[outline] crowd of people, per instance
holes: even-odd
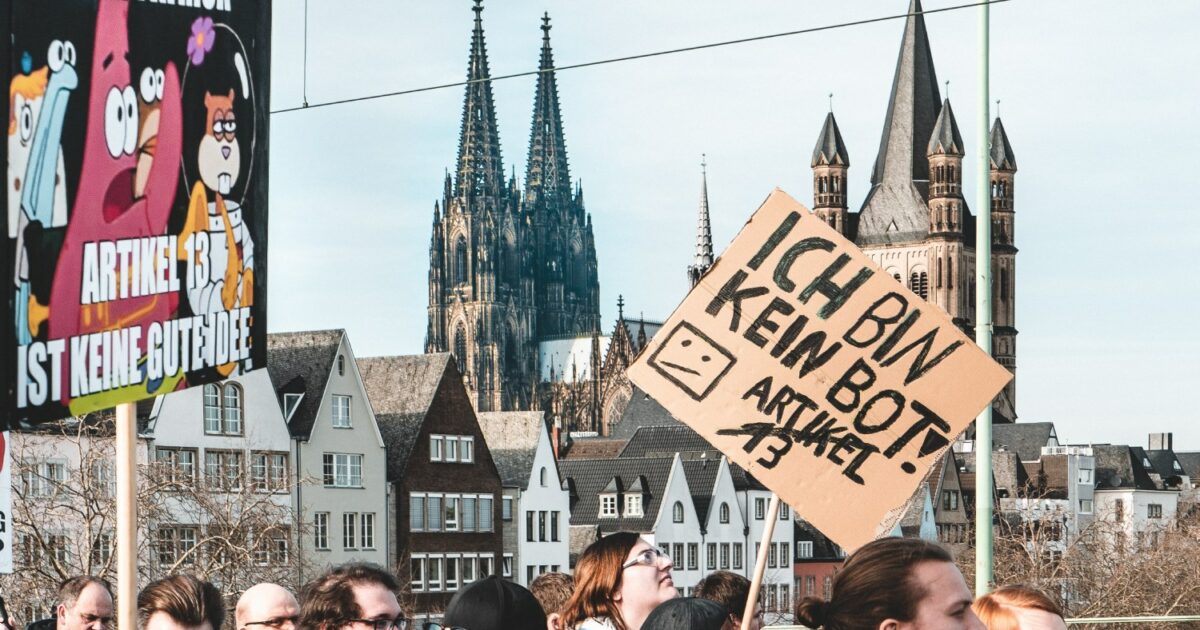
[[[376,564],[354,563],[334,567],[304,586],[298,597],[276,584],[257,584],[241,594],[234,609],[235,630],[593,630],[761,630],[763,622],[762,606],[749,600],[750,580],[724,570],[708,575],[695,586],[693,597],[680,597],[671,575],[672,561],[666,553],[634,533],[622,532],[598,540],[581,553],[573,576],[557,573],[541,575],[527,588],[492,575],[461,588],[448,603],[442,621],[412,625],[398,599],[400,585],[396,577]],[[936,544],[917,539],[886,538],[867,544],[851,555],[833,581],[830,600],[806,596],[797,606],[796,623],[827,630],[1066,630],[1062,613],[1050,598],[1034,590],[1017,586],[1002,588],[975,600],[948,551]],[[150,583],[137,595],[138,630],[221,630],[226,616],[225,602],[215,585],[189,575],[173,575]],[[111,630],[115,616],[111,584],[100,578],[84,576],[68,580],[60,587],[55,630]],[[753,605],[748,628],[741,625],[748,606]]]

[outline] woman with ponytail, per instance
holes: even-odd
[[[833,581],[831,599],[827,601],[812,597],[805,597],[797,607],[796,621],[805,626],[827,630],[986,630],[971,608],[972,596],[948,551],[938,545],[920,539],[884,538],[867,544],[851,555]]]

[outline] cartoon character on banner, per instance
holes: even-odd
[[[158,70],[150,70],[155,103],[147,103],[148,91],[133,88],[129,61],[128,0],[99,0],[80,179],[53,281],[49,311],[49,337],[62,339],[169,319],[176,311],[179,295],[172,293],[133,296],[92,304],[80,304],[84,244],[91,242],[165,235],[176,193],[182,153],[182,114],[179,77],[173,62]],[[129,385],[69,399],[71,412],[80,413],[112,405],[133,395],[171,390],[183,374],[172,377],[171,382],[149,382],[143,377],[131,377]],[[62,361],[62,383],[69,383],[70,361]],[[145,335],[138,343],[145,356]]]
[[[32,56],[26,51],[22,57],[22,72],[14,76],[10,84],[10,112],[8,146],[8,236],[17,239],[13,281],[15,289],[14,310],[15,335],[18,345],[27,345],[33,340],[47,315],[45,303],[50,299],[43,285],[33,292],[31,270],[53,269],[55,255],[48,251],[42,235],[45,228],[60,228],[67,223],[66,177],[61,142],[70,93],[78,86],[75,46],[69,41],[53,40],[47,49],[47,66],[32,70]]]
[[[252,306],[254,289],[254,245],[243,205],[253,166],[255,132],[252,82],[245,48],[239,36],[227,25],[202,16],[193,23],[188,63],[184,70],[184,97],[188,126],[188,145],[197,147],[185,157],[185,181],[192,175],[187,217],[179,239],[179,257],[187,261],[185,286],[188,303],[194,314],[206,314]],[[217,370],[223,379],[252,368],[247,360],[219,365]],[[202,112],[203,125],[198,135],[193,125],[200,125]],[[197,135],[199,140],[194,144],[190,141]]]

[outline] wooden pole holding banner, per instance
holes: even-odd
[[[136,626],[137,571],[136,510],[136,412],[135,403],[123,403],[116,406],[116,449],[117,505],[117,596],[115,604],[117,609],[117,626],[122,630],[134,630]]]
[[[774,527],[778,517],[779,505],[780,501],[778,495],[773,492],[768,506],[765,524],[754,567],[754,571],[746,601],[741,623],[741,628],[751,628],[750,623],[757,605],[759,593],[766,568],[768,548],[772,540]]]
[[[980,8],[979,34],[980,38],[980,75],[978,132],[977,193],[976,266],[977,284],[976,307],[976,343],[990,356],[992,352],[992,292],[990,167],[989,96],[989,5],[984,3]],[[990,592],[993,573],[993,556],[992,421],[992,406],[990,402],[977,417],[975,446],[976,468],[976,520],[975,524],[976,546],[975,591],[978,597]]]

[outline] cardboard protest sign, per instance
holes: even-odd
[[[904,288],[867,258],[859,249],[778,189],[761,206],[724,253],[673,314],[628,371],[631,380],[794,507],[800,515],[845,548],[851,550],[892,530],[905,503],[934,462],[1012,377],[979,348],[941,310]]]
[[[168,392],[265,367],[267,178],[270,4],[267,0],[197,0],[162,2],[119,0],[11,0],[1,21],[9,135],[3,149],[8,175],[4,198],[8,228],[0,250],[0,277],[6,279],[0,324],[3,424],[56,419]]]

